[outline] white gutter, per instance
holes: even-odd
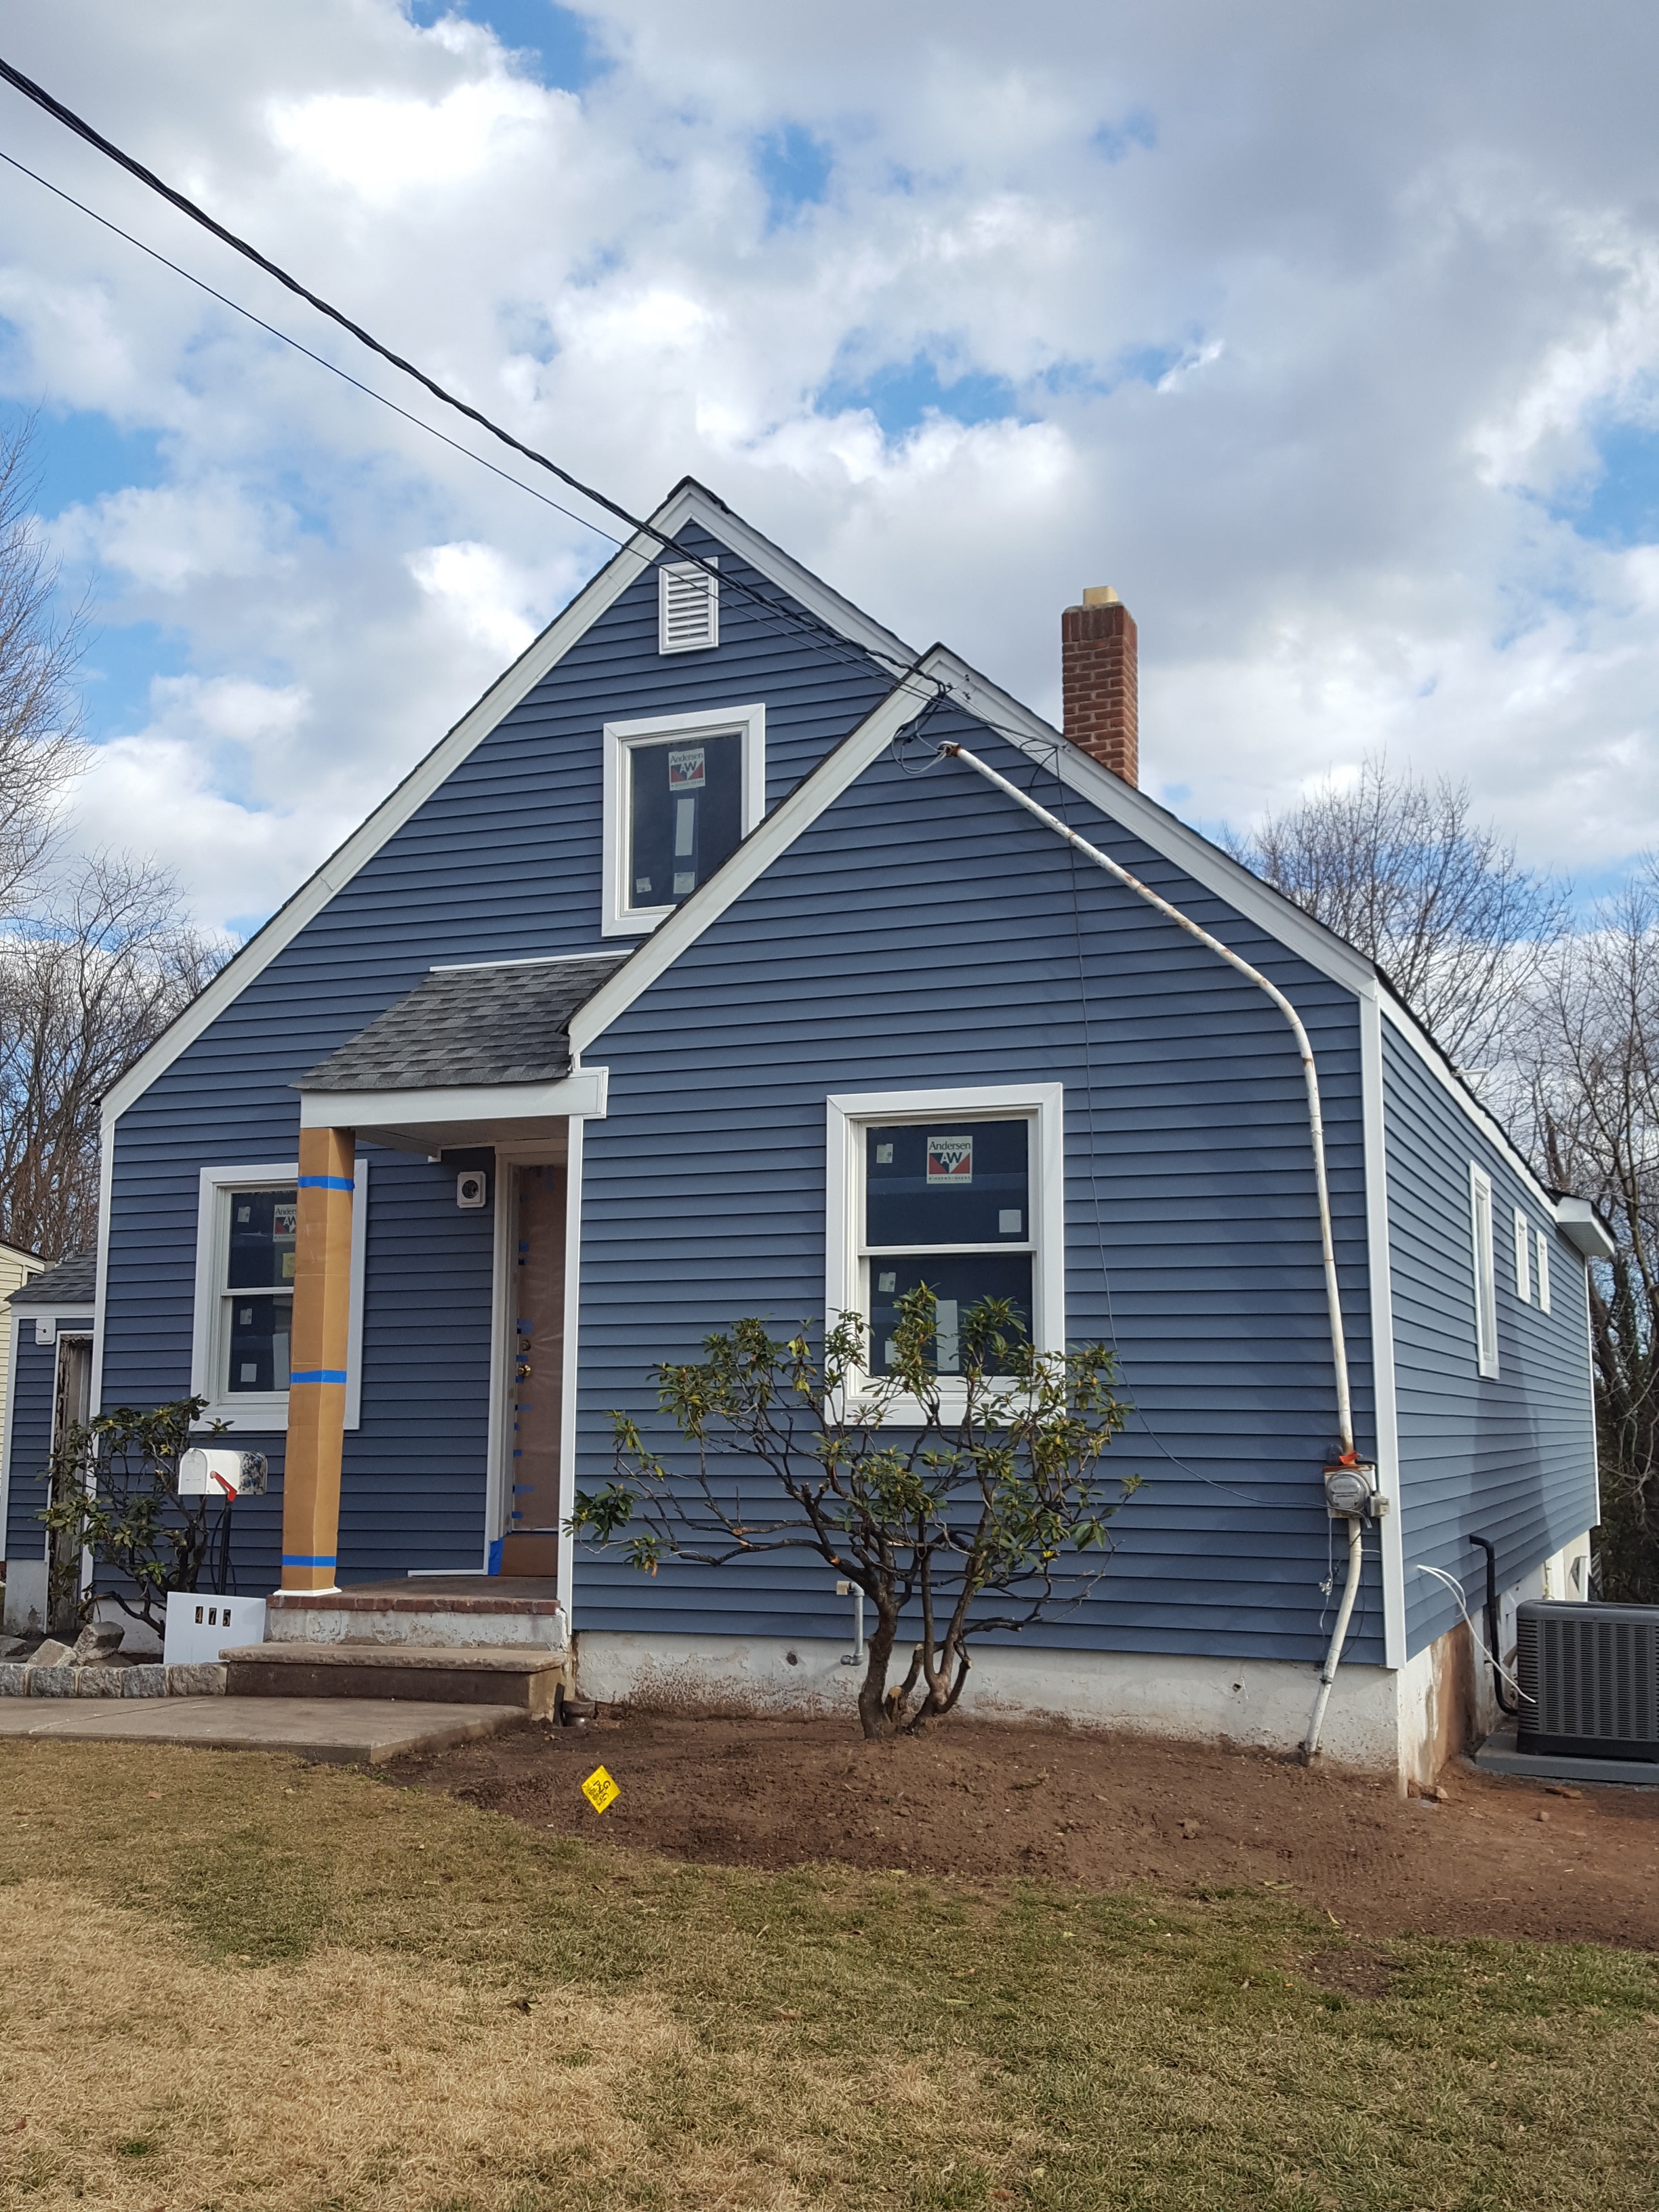
[[[1319,1086],[1314,1055],[1304,1026],[1290,1000],[1267,976],[985,763],[960,744],[948,742],[940,747],[941,754],[963,761],[1121,884],[1129,889],[1267,994],[1290,1024],[1303,1065],[1307,1091],[1309,1124],[1318,1203],[1331,1343],[1343,1464],[1352,1464],[1355,1457],[1349,1377],[1334,1254]],[[1345,1591],[1345,1606],[1352,1609],[1352,1590]]]

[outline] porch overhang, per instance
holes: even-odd
[[[607,1103],[608,1070],[601,1066],[545,1082],[357,1091],[301,1089],[301,1129],[344,1127],[355,1129],[361,1141],[423,1154],[558,1139],[570,1118],[605,1118]]]
[[[1563,1197],[1557,1201],[1556,1214],[1558,1226],[1568,1240],[1588,1259],[1612,1260],[1617,1249],[1610,1233],[1589,1201],[1578,1197]]]

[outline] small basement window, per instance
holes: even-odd
[[[663,564],[658,568],[659,602],[659,653],[663,654],[710,649],[719,645],[719,578],[696,562]],[[710,568],[718,567],[718,562],[711,560]]]
[[[246,1434],[287,1428],[297,1242],[297,1166],[202,1170],[198,1231],[191,1394],[209,1401],[202,1421],[226,1420]],[[357,1426],[367,1167],[358,1163],[353,1212],[350,1350],[349,1354],[347,1426]]]
[[[764,709],[752,705],[718,717],[678,716],[606,726],[605,814],[606,902],[602,927],[606,934],[641,933],[653,928],[718,870],[758,819],[764,793]]]
[[[830,1099],[830,1264],[827,1311],[857,1310],[869,1323],[869,1375],[890,1373],[900,1300],[924,1283],[937,1297],[936,1361],[942,1379],[962,1371],[961,1322],[975,1303],[988,1297],[1010,1300],[1035,1342],[1048,1350],[1064,1347],[1061,1086],[1039,1085],[1024,1091],[1000,1087],[930,1094],[883,1094]]]
[[[1475,1284],[1475,1310],[1478,1370],[1482,1376],[1495,1377],[1498,1372],[1492,1189],[1490,1177],[1480,1167],[1470,1165],[1473,1255]]]

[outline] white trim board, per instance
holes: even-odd
[[[0,1559],[7,1556],[13,1428],[17,1362],[21,1346],[21,1331],[22,1316],[12,1316],[13,1333],[8,1364],[3,1432],[0,1436]],[[42,1559],[45,1555],[45,1532],[42,1528]]]
[[[358,872],[467,757],[562,659],[632,584],[655,565],[664,551],[656,536],[641,532],[621,549],[456,725],[248,943],[112,1090],[102,1104],[106,1121],[118,1120]],[[908,668],[916,658],[908,647],[837,594],[728,510],[707,489],[686,479],[648,520],[650,532],[674,538],[693,523],[716,538],[836,630],[884,662]]]
[[[1394,1339],[1384,1091],[1380,1009],[1373,995],[1360,1003],[1362,1118],[1364,1160],[1370,1350],[1378,1490],[1390,1503],[1380,1525],[1385,1664],[1391,1668],[1403,1668],[1407,1656],[1401,1494]]]

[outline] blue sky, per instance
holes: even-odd
[[[710,0],[693,17],[630,0],[574,11],[539,0],[289,0],[281,12],[173,0],[163,21],[107,0],[62,0],[15,27],[18,63],[485,408],[639,509],[690,471],[904,635],[946,638],[1045,713],[1057,710],[1057,614],[1086,583],[1115,583],[1140,623],[1144,778],[1194,822],[1244,823],[1372,752],[1463,777],[1532,862],[1602,886],[1659,839],[1659,240],[1646,82],[1659,25],[1618,0],[1567,44],[1536,3],[1337,17],[1297,0],[1240,21],[1218,1],[951,11],[848,1],[831,17]],[[284,897],[591,571],[607,547],[262,337],[13,173],[0,177],[0,408],[35,416],[40,507],[70,603],[88,603],[87,717],[98,752],[75,803],[77,840],[137,844],[176,867],[205,921],[246,922]],[[23,160],[355,371],[350,345],[39,116],[9,106],[8,142]]]

